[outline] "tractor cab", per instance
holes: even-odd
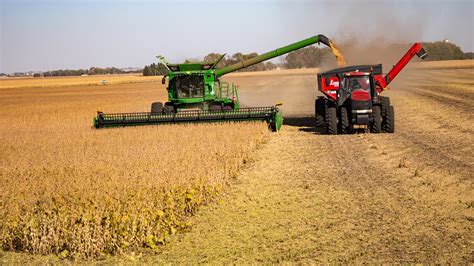
[[[374,97],[373,83],[373,78],[370,72],[351,72],[343,74],[342,84],[337,95],[337,106],[346,106],[347,110],[350,110],[355,121],[354,122],[358,124],[368,124],[370,121],[370,114],[372,111],[372,100]]]

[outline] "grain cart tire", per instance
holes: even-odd
[[[159,102],[154,102],[153,104],[152,102],[151,108],[151,112],[154,113],[162,113],[163,111],[163,103]]]
[[[325,119],[326,99],[322,97],[317,97],[317,99],[315,101],[315,120],[316,128],[320,129],[324,129],[326,125],[325,120]]]
[[[332,135],[337,135],[338,133],[338,126],[337,115],[337,111],[336,107],[332,106],[326,108],[325,118],[326,122],[326,130],[327,134]]]
[[[386,110],[384,118],[384,122],[382,126],[383,128],[381,129],[385,132],[390,133],[394,133],[395,131],[395,115],[394,108],[393,106],[389,106]]]
[[[371,124],[371,132],[374,133],[380,133],[382,130],[382,119],[381,110],[380,106],[374,106],[373,111],[373,116],[374,120]]]
[[[380,95],[381,107],[382,116],[384,116],[386,111],[390,106],[390,99],[389,97],[381,96]]]
[[[340,124],[340,133],[345,134],[353,133],[352,132],[352,126],[350,123],[349,119],[349,115],[346,107],[341,107],[340,110],[340,120],[339,118]]]

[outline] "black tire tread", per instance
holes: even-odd
[[[382,130],[382,120],[381,107],[379,106],[374,106],[373,109],[373,114],[374,120],[371,125],[371,132],[374,133],[380,133]]]
[[[153,102],[151,106],[151,112],[154,113],[162,113],[163,111],[163,103],[159,102]]]
[[[333,135],[337,135],[338,133],[338,126],[337,115],[337,111],[336,107],[332,106],[330,106],[326,108],[326,117],[325,115],[326,125],[327,129],[326,130],[327,134]]]
[[[389,106],[386,111],[384,118],[383,128],[382,128],[384,132],[390,133],[394,133],[395,131],[395,115],[394,108],[393,106]]]
[[[342,134],[346,134],[351,133],[351,126],[350,124],[348,112],[346,106],[345,108],[344,106],[340,108],[340,131]]]
[[[322,97],[317,97],[317,99],[315,101],[315,120],[316,128],[325,128],[326,125],[325,120],[325,119],[326,99]]]

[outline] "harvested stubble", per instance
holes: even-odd
[[[37,254],[55,253],[65,257],[76,256],[94,257],[143,249],[155,249],[166,242],[168,236],[188,226],[186,218],[194,212],[198,206],[213,200],[232,177],[236,175],[248,155],[268,133],[264,123],[173,125],[95,130],[90,128],[93,101],[103,101],[102,97],[110,97],[108,109],[112,109],[126,98],[132,100],[141,94],[123,93],[89,96],[80,89],[72,89],[67,92],[57,90],[31,93],[21,92],[22,96],[10,92],[4,94],[5,103],[1,108],[3,114],[10,114],[0,118],[0,185],[0,243],[4,250],[24,251]]]

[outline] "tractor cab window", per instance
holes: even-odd
[[[176,76],[172,81],[174,86],[176,90],[177,96],[179,98],[193,98],[204,97],[204,81],[203,76],[199,75],[185,75],[181,76]]]
[[[343,87],[352,91],[360,89],[364,90],[368,92],[369,92],[370,88],[370,81],[369,76],[352,76],[350,77],[345,77]]]

